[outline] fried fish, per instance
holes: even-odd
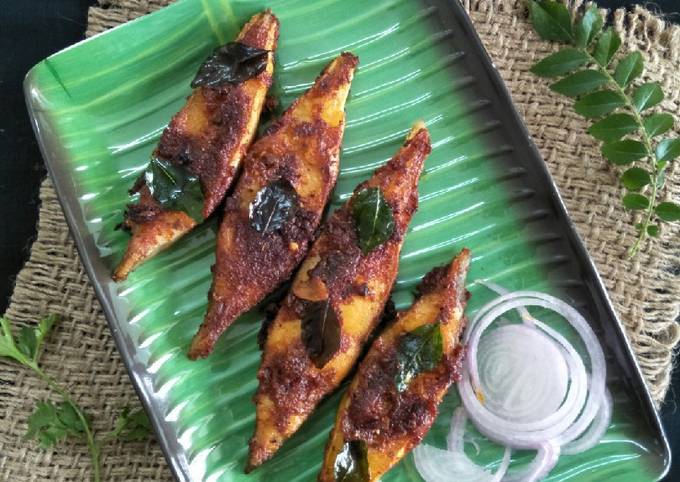
[[[398,314],[396,320],[375,340],[340,403],[334,427],[327,444],[322,469],[318,479],[321,482],[376,481],[400,460],[421,441],[434,422],[440,402],[452,383],[459,376],[462,353],[459,340],[464,324],[464,311],[468,296],[465,286],[465,280],[470,260],[470,252],[464,248],[449,266],[434,269],[424,279],[419,288],[419,296],[408,310]]]
[[[350,53],[343,53],[329,64],[310,89],[294,102],[265,135],[253,144],[246,157],[242,174],[231,197],[227,199],[223,218],[217,238],[216,260],[206,316],[190,347],[189,357],[193,359],[208,356],[221,335],[239,315],[251,308],[289,277],[305,256],[313,240],[324,210],[338,175],[340,150],[345,124],[344,107],[358,59]]]
[[[227,44],[214,52],[202,66],[199,74],[204,82],[194,88],[184,107],[172,118],[152,156],[152,160],[175,191],[170,193],[158,187],[155,196],[146,174],[137,181],[130,192],[139,194],[138,202],[128,205],[122,226],[132,233],[124,256],[113,275],[114,280],[121,281],[141,263],[166,248],[197,225],[203,219],[209,216],[221,202],[237,174],[241,161],[255,134],[267,92],[271,84],[274,67],[274,56],[279,34],[279,21],[268,9],[252,17],[243,28],[234,43]],[[178,172],[197,180],[195,187],[198,192],[198,207],[195,214],[163,202],[177,196],[182,187],[176,182]],[[238,77],[225,80],[219,77],[221,67],[229,68],[234,66],[227,61],[220,66],[220,59],[233,60],[235,54],[241,61]],[[253,64],[259,60],[259,68],[253,70]]]
[[[378,324],[397,275],[399,256],[406,231],[418,202],[417,185],[424,161],[431,149],[429,134],[423,123],[417,123],[410,132],[404,145],[388,163],[377,170],[371,178],[357,187],[351,199],[331,216],[295,277],[290,291],[268,330],[261,366],[258,373],[259,387],[256,396],[256,428],[250,443],[249,470],[269,459],[290,436],[296,431],[324,397],[335,390],[354,366],[368,337]]]

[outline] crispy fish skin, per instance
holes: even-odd
[[[344,107],[358,59],[350,53],[343,53],[329,64],[309,90],[295,101],[264,137],[255,142],[244,161],[244,169],[233,194],[227,201],[217,240],[216,258],[207,314],[191,345],[188,357],[195,359],[207,356],[212,350],[219,337],[239,315],[251,308],[290,276],[308,251],[320,222],[323,211],[336,182],[339,168],[339,156],[345,122]],[[271,183],[282,181],[289,183],[297,194],[297,207],[293,216],[281,228],[269,233],[256,231],[251,225],[249,214],[250,205],[260,190]]]
[[[258,377],[260,384],[255,397],[256,411],[256,429],[250,443],[249,470],[261,464],[272,456],[287,438],[295,432],[323,398],[336,389],[354,366],[368,337],[379,322],[385,304],[397,276],[399,256],[405,233],[418,204],[417,185],[424,161],[431,149],[429,133],[422,123],[416,123],[405,143],[394,157],[368,180],[357,187],[355,193],[366,187],[380,187],[386,201],[393,211],[395,227],[392,237],[366,255],[358,247],[350,201],[333,213],[297,274],[291,289],[269,329]],[[297,306],[301,300],[317,301],[328,299],[341,323],[340,348],[321,369],[310,359],[301,338],[301,321]]]
[[[243,28],[236,40],[250,46],[270,51],[265,70],[256,76],[237,85],[225,84],[215,87],[202,86],[194,89],[183,108],[175,115],[163,133],[153,155],[186,167],[199,177],[204,196],[203,217],[208,217],[221,202],[237,173],[240,163],[253,139],[267,92],[271,84],[274,67],[274,56],[279,34],[279,23],[277,18],[268,10],[254,16]],[[183,211],[164,210],[153,198],[147,186],[142,182],[138,182],[131,192],[139,192],[140,196],[138,203],[128,206],[123,225],[132,232],[125,255],[113,275],[114,281],[122,281],[138,265],[167,247],[198,224]]]
[[[459,377],[463,351],[459,344],[459,338],[465,323],[464,311],[468,296],[465,286],[465,280],[470,260],[470,251],[464,248],[448,267],[436,268],[425,277],[419,289],[420,296],[407,311],[399,313],[396,319],[374,342],[340,403],[335,424],[326,447],[322,469],[317,480],[321,482],[336,482],[334,468],[336,457],[346,442],[361,441],[365,443],[368,465],[368,481],[376,481],[421,441],[435,420],[439,404],[451,385]],[[396,350],[402,335],[424,325],[440,322],[443,357],[434,369],[416,375],[402,393],[397,392],[395,383],[396,361]]]

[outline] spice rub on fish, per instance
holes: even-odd
[[[122,226],[132,233],[123,258],[113,275],[114,280],[121,281],[141,263],[167,247],[210,215],[223,199],[238,171],[240,163],[255,134],[267,92],[272,82],[274,56],[279,34],[279,21],[268,9],[252,17],[241,31],[236,40],[219,48],[204,62],[192,84],[195,88],[184,106],[173,118],[163,133],[147,170],[131,189],[131,194],[139,193],[139,200],[128,206]]]
[[[256,411],[256,428],[250,443],[249,470],[269,459],[290,436],[294,434],[323,398],[335,390],[354,366],[367,339],[378,323],[397,275],[399,255],[407,228],[416,209],[418,200],[417,185],[424,161],[431,149],[429,134],[423,123],[417,123],[410,132],[405,143],[394,157],[368,180],[357,187],[351,199],[330,217],[295,277],[290,291],[268,330],[261,366],[258,373],[259,387],[255,397]]]
[[[337,178],[339,167],[339,156],[345,123],[344,107],[358,59],[350,53],[343,53],[329,64],[310,89],[294,102],[263,138],[255,142],[244,161],[244,168],[233,195],[227,199],[224,215],[217,238],[216,260],[206,317],[191,345],[188,356],[193,359],[208,356],[221,335],[239,315],[251,308],[289,277],[308,251]]]
[[[458,341],[464,325],[464,310],[469,296],[464,286],[470,260],[470,252],[464,248],[448,267],[434,268],[424,279],[419,289],[419,296],[407,311],[399,313],[396,319],[373,343],[341,401],[333,430],[326,447],[322,469],[318,478],[319,482],[376,481],[421,441],[435,420],[439,404],[450,386],[460,375],[463,350]]]

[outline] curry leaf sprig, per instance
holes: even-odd
[[[6,318],[0,316],[0,357],[8,358],[31,370],[62,398],[62,402],[42,401],[38,402],[34,411],[30,416],[27,423],[28,427],[26,438],[37,440],[41,446],[45,448],[53,446],[60,441],[67,438],[79,439],[87,443],[93,469],[93,480],[97,482],[101,481],[100,446],[95,439],[89,420],[81,407],[75,402],[70,394],[53,378],[44,372],[38,362],[41,349],[52,327],[60,318],[55,315],[50,315],[40,321],[35,328],[22,327],[17,336],[13,336],[11,324]],[[107,438],[117,438],[123,440],[136,440],[146,437],[149,432],[149,422],[142,410],[133,411],[126,407],[116,421],[116,427]]]
[[[664,95],[658,83],[632,84],[642,74],[644,66],[642,55],[637,50],[619,59],[614,68],[612,63],[622,41],[612,26],[603,30],[604,20],[596,6],[591,5],[578,18],[573,20],[566,6],[555,0],[529,0],[530,17],[536,32],[544,39],[569,45],[536,63],[531,70],[534,74],[545,77],[563,77],[549,86],[553,91],[576,99],[574,106],[575,111],[588,119],[596,120],[587,131],[594,137],[603,142],[601,149],[602,155],[613,164],[628,167],[620,176],[620,182],[627,191],[622,200],[625,208],[642,212],[642,221],[635,226],[638,231],[637,239],[628,251],[631,257],[637,253],[647,236],[655,237],[659,235],[659,223],[680,221],[680,205],[673,202],[660,202],[660,197],[669,163],[680,155],[680,138],[660,138],[675,125],[673,116],[668,113],[648,113],[649,109],[662,102]]]

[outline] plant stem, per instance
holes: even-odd
[[[603,74],[614,89],[624,100],[626,106],[632,115],[638,127],[639,132],[648,157],[652,159],[652,163],[651,184],[652,188],[650,202],[644,214],[644,221],[640,224],[639,235],[628,253],[631,258],[638,252],[641,245],[647,236],[647,229],[651,222],[653,214],[658,188],[657,183],[659,175],[659,170],[654,161],[654,152],[651,145],[651,141],[644,127],[644,124],[639,113],[632,103],[631,99],[625,91],[616,81],[606,68],[601,65],[597,61],[586,48],[580,48],[579,50],[589,57],[590,62],[597,66],[598,71]]]
[[[53,378],[48,375],[33,361],[25,358],[22,363],[36,373],[47,385],[61,396],[63,400],[73,408],[77,415],[84,429],[87,443],[92,463],[93,471],[93,482],[101,482],[99,452],[99,448],[88,423],[83,413],[78,405],[73,400],[67,391],[62,388]]]

